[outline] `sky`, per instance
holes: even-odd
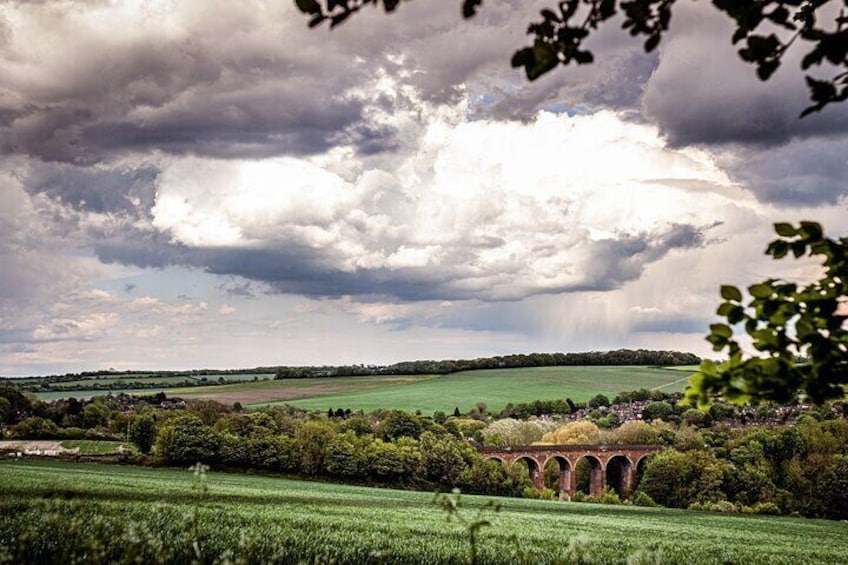
[[[676,3],[670,30],[652,55],[613,23],[590,37],[595,64],[557,69],[531,84],[509,64],[512,53],[527,43],[526,26],[549,1],[487,0],[475,18],[462,20],[459,1],[407,1],[391,16],[370,8],[335,29],[312,29],[290,1],[145,0],[0,3],[0,375],[13,376],[104,369],[236,368],[286,364],[380,364],[413,359],[473,358],[498,354],[628,348],[674,349],[712,356],[704,337],[715,317],[721,283],[745,286],[772,276],[807,281],[819,271],[815,263],[790,260],[775,262],[763,255],[775,221],[820,220],[830,236],[844,235],[848,220],[848,103],[799,120],[808,101],[797,48],[769,82],[763,84],[734,51],[730,21],[705,2]]]

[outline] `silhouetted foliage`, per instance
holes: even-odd
[[[725,350],[729,357],[723,364],[704,360],[699,372],[693,375],[687,397],[704,405],[717,395],[738,403],[772,400],[783,403],[793,399],[800,393],[816,403],[845,397],[844,385],[848,384],[848,330],[845,323],[848,317],[844,308],[848,299],[848,237],[836,240],[825,237],[821,225],[811,222],[803,222],[797,227],[783,223],[774,224],[779,238],[768,246],[766,253],[776,259],[782,259],[791,252],[797,259],[806,255],[823,258],[824,271],[820,279],[806,286],[771,278],[748,287],[749,299],[746,303],[740,290],[732,286],[722,286],[721,295],[724,300],[717,311],[728,323],[711,324],[708,339],[716,351]],[[734,335],[733,326],[741,326],[761,355],[745,357]]]
[[[801,61],[801,70],[813,68],[836,69],[829,79],[805,75],[812,104],[802,112],[802,116],[819,111],[829,104],[848,100],[848,17],[843,10],[830,17],[839,3],[832,0],[713,0],[713,6],[732,20],[736,27],[731,39],[734,44],[741,44],[737,54],[745,61],[755,65],[757,76],[762,80],[768,80],[780,65],[785,55],[793,44],[799,43],[808,49]],[[535,80],[560,65],[593,63],[595,55],[583,44],[591,35],[621,11],[624,17],[621,25],[634,37],[645,37],[644,50],[649,53],[657,48],[671,23],[674,0],[565,0],[557,3],[555,8],[541,10],[541,20],[529,24],[528,33],[533,39],[532,45],[515,51],[511,63],[513,67],[523,68],[529,81]],[[297,8],[310,16],[309,26],[313,27],[328,21],[331,28],[341,23],[367,5],[382,6],[386,12],[392,12],[401,4],[400,0],[296,0]],[[483,0],[462,0],[462,17],[469,18],[476,14]]]

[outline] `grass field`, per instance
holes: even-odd
[[[176,375],[147,373],[133,373],[133,374],[103,377],[92,377],[70,381],[63,381],[52,383],[50,387],[55,389],[73,387],[80,388],[94,385],[103,386],[112,385],[120,383],[141,383],[147,385],[166,384],[172,386],[176,384],[204,382],[217,382],[221,381],[231,383],[273,379],[275,375],[271,373],[219,374]]]
[[[130,376],[92,378],[69,381],[57,382],[50,385],[52,389],[60,389],[72,387],[78,388],[83,387],[88,387],[94,385],[104,386],[113,385],[119,383],[142,383],[146,385],[166,384],[171,385],[194,382],[193,377],[181,376],[141,375],[132,375]]]
[[[123,449],[122,453],[137,453],[137,449],[135,445],[130,442],[109,441],[95,440],[64,440],[60,443],[67,449],[72,449],[79,448],[79,455],[114,455],[119,452],[119,448]]]
[[[115,395],[121,393],[132,395],[151,395],[161,391],[167,391],[173,389],[161,388],[126,389],[107,391],[109,390],[92,390],[94,389],[63,391],[59,390],[47,392],[39,392],[34,395],[40,400],[49,401],[73,397],[79,400],[83,399],[87,399],[98,396],[104,396],[110,392]]]
[[[485,402],[490,410],[500,410],[508,403],[528,402],[539,399],[570,398],[575,401],[586,401],[600,392],[612,397],[618,392],[647,388],[658,388],[666,392],[682,391],[686,385],[686,374],[659,368],[611,366],[573,366],[469,371],[386,387],[375,390],[342,392],[288,401],[294,405],[309,409],[346,408],[367,411],[383,407],[390,407],[414,411],[419,409],[427,415],[438,409],[450,413],[457,407],[464,413],[479,402]]]
[[[116,390],[112,393],[124,392],[130,394],[141,394],[148,395],[163,392],[170,397],[181,397],[189,399],[212,399],[231,404],[237,401],[246,404],[286,400],[347,391],[365,391],[432,378],[432,376],[396,376],[342,377],[274,380],[270,379],[254,381],[252,379],[229,384],[185,387],[137,389],[120,391]],[[37,393],[38,399],[47,400],[76,396],[77,398],[104,395],[107,391],[89,390],[78,391],[54,391],[43,393]]]
[[[422,563],[462,563],[467,555],[468,541],[456,520],[448,521],[430,494],[286,480],[262,476],[210,473],[206,495],[192,489],[194,477],[187,471],[24,460],[0,462],[0,554],[29,563],[58,562],[154,561],[157,554],[172,562],[210,562],[226,554],[232,563],[241,558],[247,562]],[[648,508],[593,505],[498,498],[502,511],[486,515],[493,525],[480,531],[480,563],[566,563],[577,538],[585,539],[590,560],[583,563],[621,563],[636,551],[656,551],[662,557],[642,563],[738,563],[762,564],[843,563],[848,550],[848,527],[845,523],[745,515],[727,515]],[[489,497],[462,497],[466,512],[487,502]]]
[[[666,368],[664,369],[690,373],[690,374],[695,372],[699,370],[700,366],[698,365],[681,365],[677,366],[664,367]]]
[[[618,392],[646,388],[673,392],[685,389],[688,372],[661,368],[636,366],[571,366],[467,371],[448,375],[382,376],[321,378],[248,381],[229,384],[194,387],[136,389],[124,391],[130,394],[154,394],[161,390],[168,395],[190,399],[212,399],[228,404],[239,402],[245,406],[256,407],[275,404],[291,404],[309,409],[346,408],[369,411],[380,408],[395,408],[432,414],[436,410],[451,412],[458,406],[463,413],[480,402],[485,402],[490,410],[501,410],[508,402],[517,403],[543,399],[570,398],[575,401],[585,401],[601,392],[611,397]],[[40,399],[49,400],[71,396],[82,398],[105,394],[105,391],[53,391],[37,394]]]

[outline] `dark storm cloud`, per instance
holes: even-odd
[[[524,29],[510,2],[491,2],[485,17],[466,23],[456,13],[432,9],[419,2],[393,17],[371,13],[334,32],[307,29],[306,20],[290,5],[255,3],[174,4],[148,14],[132,13],[131,7],[70,3],[20,4],[15,8],[21,18],[0,45],[0,60],[7,69],[0,77],[0,147],[5,154],[26,154],[46,160],[86,164],[99,162],[111,155],[153,150],[221,157],[260,157],[320,153],[337,144],[350,144],[367,154],[394,148],[392,128],[368,119],[370,105],[392,114],[403,106],[403,96],[374,100],[372,83],[382,70],[419,88],[424,99],[433,102],[456,101],[461,83],[496,59],[498,67],[508,70],[509,53],[503,35]],[[454,44],[459,30],[475,47],[457,58]],[[37,52],[27,48],[45,35],[53,39]],[[150,23],[157,17],[168,18],[169,27]],[[430,27],[420,28],[421,16],[427,19]],[[102,27],[102,21],[111,21],[111,28]]]
[[[160,235],[130,237],[119,241],[103,241],[95,246],[96,254],[103,262],[159,268],[175,265],[195,267],[217,275],[232,275],[263,283],[273,292],[296,294],[313,297],[384,296],[406,301],[449,300],[519,300],[536,294],[552,294],[594,290],[611,290],[639,277],[647,265],[660,259],[672,250],[697,248],[705,245],[705,228],[677,223],[663,232],[629,235],[585,243],[590,259],[574,266],[582,271],[577,281],[564,285],[552,285],[524,279],[521,270],[511,273],[468,266],[475,262],[473,249],[457,249],[450,261],[434,266],[397,268],[379,267],[367,269],[346,270],[339,267],[343,259],[331,250],[320,250],[304,245],[286,245],[269,243],[266,248],[228,248],[214,247],[192,248],[168,242]]]
[[[225,157],[260,157],[283,154],[301,155],[322,152],[340,142],[363,146],[366,152],[378,151],[381,144],[375,137],[389,138],[395,133],[390,129],[364,126],[369,84],[382,64],[388,64],[385,53],[368,52],[357,35],[324,35],[309,30],[291,6],[216,4],[200,11],[199,5],[175,5],[167,16],[173,28],[161,27],[139,19],[128,6],[94,6],[84,3],[47,4],[17,6],[21,20],[0,48],[0,58],[7,70],[0,76],[0,147],[5,154],[25,154],[47,160],[90,165],[114,155],[153,150]],[[36,53],[26,47],[48,33],[53,40]],[[113,28],[107,30],[97,16],[113,21]]]
[[[137,216],[147,216],[155,201],[155,185],[159,170],[152,166],[144,166],[136,168],[124,167],[116,169],[85,167],[53,163],[55,164],[33,164],[22,183],[30,194],[43,194],[51,198],[60,200],[77,210],[98,213],[127,213]]]
[[[151,10],[150,14],[132,13],[131,7],[73,3],[19,4],[16,9],[21,19],[0,45],[0,61],[7,69],[0,77],[0,149],[6,154],[24,154],[50,161],[91,164],[128,153],[156,151],[233,158],[318,154],[338,145],[351,145],[365,155],[398,149],[395,128],[374,120],[374,109],[389,115],[413,108],[400,87],[386,97],[373,84],[382,75],[414,88],[427,104],[456,104],[468,91],[494,95],[498,102],[474,111],[491,118],[526,119],[538,109],[559,102],[618,108],[634,107],[657,58],[641,53],[641,47],[612,25],[592,39],[599,63],[555,73],[531,85],[509,63],[512,52],[527,43],[526,26],[548,2],[490,1],[475,19],[464,21],[456,10],[435,9],[426,2],[412,2],[392,17],[371,9],[331,33],[324,29],[311,30],[290,3],[180,3]],[[36,52],[27,47],[46,35],[53,39]],[[168,26],[153,25],[156,17],[167,18]],[[508,81],[517,87],[505,94],[502,87]]]
[[[626,282],[638,279],[647,265],[660,259],[674,249],[690,249],[704,247],[706,239],[706,231],[713,226],[699,227],[688,224],[674,224],[667,231],[656,234],[644,234],[597,241],[591,244],[592,258],[584,267],[586,283],[567,290],[611,290],[620,286]]]
[[[833,104],[822,112],[800,119],[798,114],[811,103],[799,63],[806,47],[801,41],[790,49],[780,69],[768,82],[756,78],[755,67],[741,60],[730,40],[734,28],[731,21],[708,4],[682,4],[676,7],[671,29],[661,46],[659,65],[645,87],[643,106],[645,115],[656,124],[672,146],[708,146],[719,155],[719,162],[731,176],[753,192],[759,200],[780,205],[807,205],[834,204],[848,193],[844,183],[848,150],[848,104]]]
[[[739,46],[732,45],[733,21],[708,4],[689,3],[676,6],[670,31],[661,44],[659,65],[646,85],[643,103],[645,112],[660,128],[672,145],[715,145],[734,143],[767,147],[785,143],[794,138],[841,135],[848,132],[848,105],[833,105],[821,113],[799,120],[800,112],[810,104],[808,92],[799,63],[807,47],[800,42],[790,49],[777,73],[766,83],[756,77],[756,67],[741,60],[737,53]]]
[[[811,206],[829,204],[837,204],[848,196],[848,186],[845,181],[848,176],[848,137],[830,138],[796,139],[782,146],[764,150],[739,148],[726,159],[728,168],[736,178],[748,186],[761,200],[785,206]]]

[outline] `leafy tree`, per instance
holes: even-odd
[[[602,407],[608,407],[610,404],[610,399],[606,395],[599,393],[588,401],[588,407],[595,409]]]
[[[383,438],[388,440],[392,440],[403,437],[419,438],[422,428],[420,421],[416,416],[400,410],[391,410],[384,418],[380,426],[380,430]]]
[[[626,422],[608,436],[604,441],[613,444],[640,445],[648,445],[661,444],[660,434],[657,428],[645,422],[634,420]]]
[[[129,438],[138,448],[143,454],[149,454],[156,439],[156,426],[152,414],[137,414],[131,421],[129,431]]]
[[[12,426],[11,430],[13,437],[24,439],[46,439],[55,438],[58,432],[57,426],[51,421],[45,418],[34,416],[25,419]]]
[[[507,445],[512,446],[529,445],[540,440],[545,432],[551,430],[552,426],[546,424],[537,420],[526,421],[522,421],[510,418],[497,420],[488,425],[482,432],[487,444],[494,445]],[[493,441],[494,438],[499,438],[499,441]]]
[[[0,386],[0,398],[7,400],[11,415],[7,417],[7,423],[12,423],[20,415],[29,413],[32,408],[32,403],[29,398],[14,387],[13,386]]]
[[[418,447],[418,442],[409,437],[402,437],[396,443],[384,442],[378,439],[368,445],[365,451],[368,457],[369,471],[382,480],[393,482],[406,478],[408,480],[417,475],[422,465],[423,457]]]
[[[458,442],[449,436],[437,436],[430,432],[423,432],[420,439],[420,449],[423,458],[422,462],[425,478],[432,483],[450,488],[456,486],[460,476],[467,466],[466,459],[469,455],[468,448],[479,457],[476,451],[466,444]]]
[[[774,224],[779,238],[769,244],[766,253],[776,259],[781,259],[791,254],[798,258],[806,255],[823,258],[823,273],[821,278],[805,286],[777,279],[769,279],[748,287],[749,301],[745,301],[741,290],[732,286],[721,286],[722,303],[716,312],[728,322],[712,324],[708,339],[716,351],[727,351],[728,361],[720,363],[705,360],[692,378],[687,397],[705,406],[716,395],[740,403],[770,400],[785,404],[800,394],[817,403],[843,397],[848,380],[848,316],[844,310],[848,296],[848,237],[836,240],[825,237],[821,225],[802,221],[798,227],[783,223]],[[739,343],[734,337],[733,326],[741,326],[761,356],[745,356]]]
[[[14,422],[14,412],[11,404],[7,398],[0,396],[0,424],[8,424]]]
[[[86,406],[82,411],[82,426],[85,428],[92,428],[105,425],[108,420],[110,410],[101,403],[93,403]]]
[[[711,452],[699,450],[683,452],[669,449],[649,459],[639,489],[663,506],[685,508],[694,503],[713,502],[723,499],[722,485],[730,469],[728,463],[718,460]]]
[[[826,515],[831,518],[844,520],[848,518],[848,454],[834,457],[834,462],[825,472],[822,478],[819,488],[819,495],[824,502]]]
[[[305,421],[298,426],[295,435],[295,446],[301,457],[301,469],[305,474],[313,476],[323,473],[328,455],[328,447],[337,433],[332,424],[326,421]]]
[[[188,412],[195,415],[200,418],[203,423],[210,426],[217,422],[219,418],[230,411],[228,407],[215,400],[196,400],[190,402],[188,406]]]
[[[351,431],[335,435],[329,446],[326,466],[327,472],[334,476],[346,478],[364,478],[367,474],[368,467],[367,454],[367,447],[373,440],[373,436],[359,436]]]
[[[833,77],[821,79],[808,74],[806,78],[812,104],[802,112],[802,116],[819,111],[829,104],[848,100],[848,18],[842,10],[835,18],[829,16],[839,3],[832,0],[713,0],[713,6],[734,21],[736,28],[731,41],[740,45],[738,53],[743,60],[756,66],[757,77],[767,81],[777,69],[793,44],[800,44],[807,50],[800,64],[803,71],[812,68],[836,69]],[[645,37],[644,49],[649,53],[657,48],[670,25],[675,0],[563,0],[553,9],[541,10],[542,20],[529,25],[528,32],[533,38],[532,45],[518,50],[512,57],[511,66],[523,68],[529,81],[535,80],[560,65],[593,63],[595,55],[583,44],[599,27],[607,22],[620,11],[625,15],[621,26],[632,35]],[[297,7],[310,17],[310,28],[329,20],[331,28],[338,25],[367,5],[382,5],[386,12],[392,12],[401,4],[401,0],[295,0]],[[462,13],[465,18],[473,17],[484,0],[462,0]]]
[[[600,440],[600,431],[597,425],[588,421],[579,421],[569,423],[551,432],[546,433],[542,438],[542,442],[557,445],[591,445],[598,444]]]
[[[654,402],[645,407],[642,412],[642,418],[647,421],[659,420],[668,421],[671,416],[674,412],[674,408],[669,403],[663,402]]]
[[[685,411],[681,417],[682,422],[687,425],[700,428],[703,427],[709,427],[712,422],[712,418],[709,413],[693,408]]]
[[[173,465],[186,465],[199,462],[215,462],[218,458],[220,446],[220,440],[213,430],[203,423],[197,416],[190,415],[179,417],[163,426],[159,431],[155,445],[155,453],[166,462]]]

